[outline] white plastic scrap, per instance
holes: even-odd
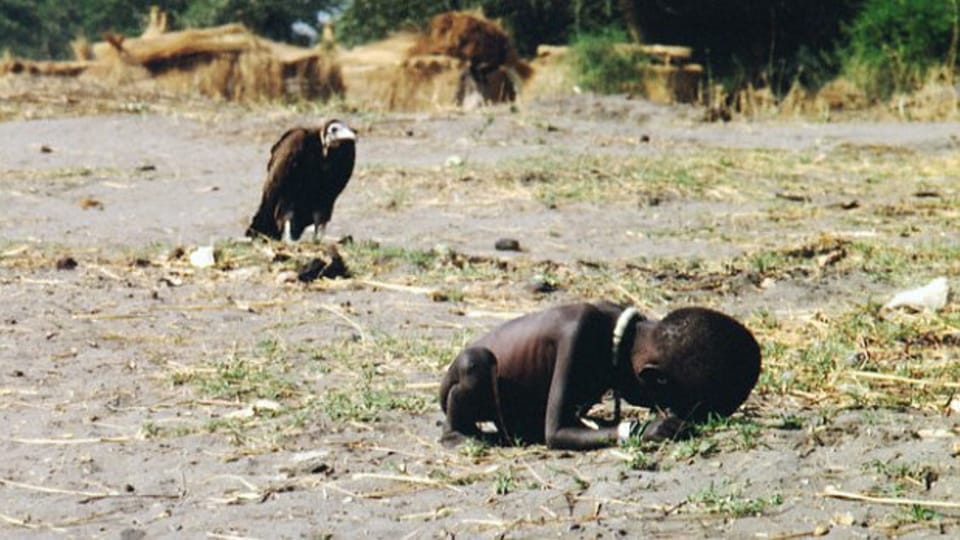
[[[906,307],[918,311],[930,310],[931,311],[937,311],[941,309],[946,305],[949,292],[949,286],[946,277],[938,277],[922,287],[901,292],[897,294],[880,309],[887,310],[899,307]]]

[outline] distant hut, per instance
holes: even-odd
[[[10,58],[0,59],[0,75],[7,73],[61,76],[84,76],[114,82],[152,78],[159,87],[182,92],[196,92],[229,100],[298,99],[312,100],[343,96],[346,89],[334,47],[328,44],[314,48],[305,48],[279,43],[257,36],[240,24],[232,24],[210,28],[168,32],[166,12],[153,7],[145,32],[140,37],[130,38],[115,34],[104,34],[104,41],[90,45],[81,39],[72,44],[77,60],[73,62],[35,62]]]

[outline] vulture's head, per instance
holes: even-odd
[[[346,124],[338,120],[334,119],[327,122],[323,128],[322,141],[325,152],[337,148],[343,144],[348,142],[353,143],[356,141],[356,135],[354,131],[349,128]]]

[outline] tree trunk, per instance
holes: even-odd
[[[636,43],[642,43],[642,35],[637,21],[634,3],[635,0],[619,0],[620,9],[623,15],[628,32],[632,41]]]

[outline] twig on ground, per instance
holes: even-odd
[[[855,378],[861,378],[893,382],[907,384],[922,386],[930,386],[948,388],[956,388],[960,389],[960,383],[945,381],[938,381],[926,379],[916,379],[895,375],[871,372],[859,371],[850,371],[848,374]]]
[[[398,475],[379,473],[357,473],[353,475],[353,479],[377,479],[391,481],[403,482],[441,487],[459,493],[463,493],[463,491],[455,486],[429,478],[404,475]]]
[[[828,498],[833,498],[877,504],[907,506],[919,506],[937,508],[960,509],[960,502],[899,498],[875,497],[857,493],[840,491],[828,485],[818,496]]]
[[[546,481],[542,476],[537,473],[529,463],[525,461],[520,461],[524,466],[530,473],[540,485],[550,489],[559,489],[556,485]]]
[[[320,304],[320,308],[334,315],[343,320],[357,331],[362,342],[366,342],[370,339],[367,334],[358,322],[348,316],[339,308],[335,306],[327,304]]]
[[[55,494],[76,495],[86,497],[100,497],[118,495],[118,492],[92,492],[54,488],[23,483],[14,481],[7,479],[0,479],[0,485],[4,485],[16,488],[32,491]]]
[[[37,529],[44,528],[44,525],[37,523],[32,523],[0,513],[0,520],[14,526],[35,530]],[[51,527],[51,529],[60,532],[66,532],[61,529]]]
[[[256,537],[251,537],[235,535],[218,533],[210,532],[206,533],[207,538],[218,540],[260,540]]]
[[[93,438],[71,439],[54,439],[32,438],[14,438],[8,439],[9,441],[22,444],[39,445],[72,445],[87,444],[110,443],[125,443],[134,441],[134,438],[126,436],[118,437],[103,437]]]
[[[355,279],[356,282],[367,286],[400,292],[405,292],[415,294],[423,294],[430,295],[436,292],[436,289],[423,287],[402,285],[366,279]]]

